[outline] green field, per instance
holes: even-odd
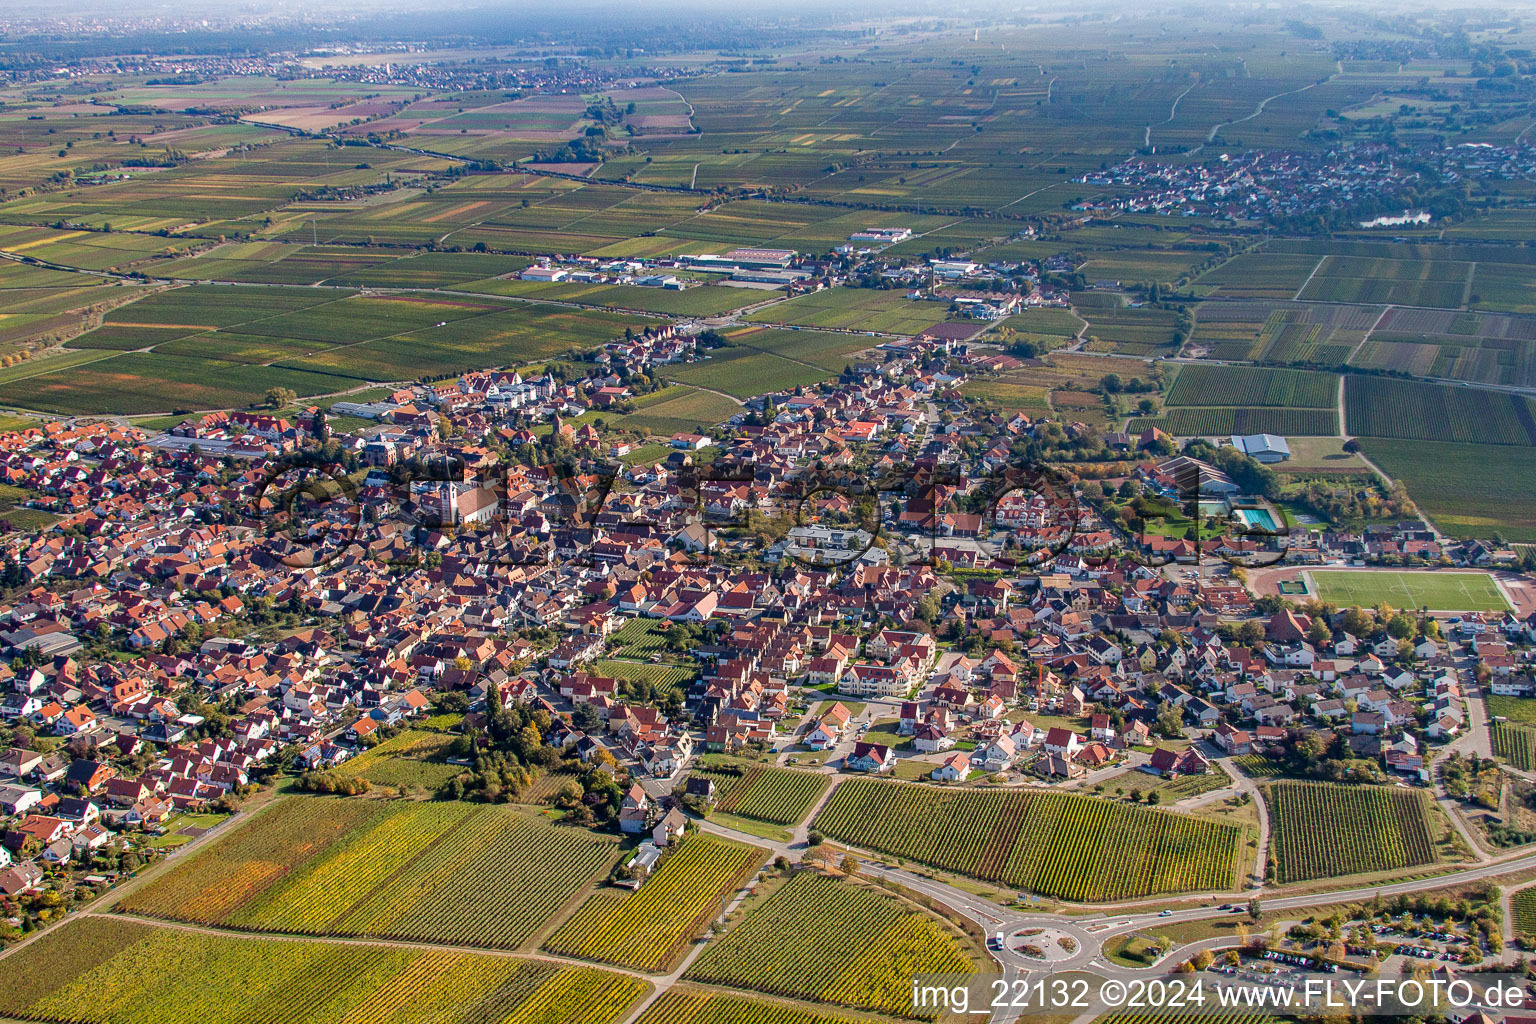
[[[1489,693],[1483,697],[1489,717],[1503,717],[1516,724],[1536,726],[1536,699],[1508,696]]]
[[[1516,891],[1511,899],[1514,916],[1514,925],[1516,933],[1520,935],[1536,935],[1536,886],[1527,886]]]
[[[1521,395],[1381,377],[1348,376],[1345,389],[1347,422],[1350,433],[1358,437],[1536,446],[1536,400]]]
[[[653,686],[662,693],[670,691],[686,691],[687,685],[696,674],[696,669],[690,665],[651,663],[610,659],[602,659],[593,662],[591,671],[596,675],[634,682],[643,682]]]
[[[363,778],[372,784],[399,787],[419,786],[434,791],[465,769],[446,763],[443,751],[453,739],[442,733],[405,728],[396,735],[348,760],[332,771],[339,774]]]
[[[302,397],[346,391],[369,381],[402,381],[494,366],[518,365],[571,350],[585,350],[652,321],[625,314],[442,293],[358,294],[348,290],[194,285],[160,292],[109,311],[102,326],[69,342],[83,352],[14,367],[25,383],[0,375],[0,401],[61,413],[111,412],[132,414],[243,407],[259,402],[269,387],[288,387]]]
[[[1480,445],[1366,438],[1362,440],[1366,454],[1390,476],[1403,483],[1418,506],[1447,534],[1454,537],[1488,537],[1499,531],[1512,542],[1536,542],[1536,449],[1505,445]]]
[[[816,292],[773,305],[746,318],[754,322],[913,335],[947,318],[949,303],[907,299],[905,290],[838,287]]]
[[[637,1024],[869,1024],[872,1018],[828,1010],[812,1009],[803,1004],[792,1004],[765,998],[755,998],[691,986],[674,986],[666,991],[640,1018]]]
[[[742,407],[726,396],[699,389],[679,386],[666,388],[637,400],[635,412],[612,418],[610,422],[617,427],[651,435],[667,437],[677,433],[692,433],[715,426],[739,412]]]
[[[1167,397],[1167,404],[1177,406],[1257,406],[1324,409],[1336,407],[1338,379],[1336,375],[1300,370],[1193,363],[1181,367],[1177,378]]]
[[[956,791],[855,778],[841,784],[813,822],[816,828],[840,841],[989,881],[1074,901],[1097,902],[1168,892],[1228,888],[1235,880],[1239,830],[1232,826],[1084,796],[1042,791]]]
[[[1503,611],[1511,607],[1488,574],[1479,572],[1314,570],[1307,573],[1320,600],[1340,606],[1372,607],[1384,603],[1395,608],[1410,609],[1428,608],[1434,611]]]
[[[1382,571],[1313,570],[1308,573],[1319,599],[1332,605],[1357,605],[1368,608],[1384,603],[1395,608],[1427,608],[1431,611],[1505,611],[1511,605],[1487,573],[1431,573],[1427,571],[1406,571],[1402,574]]]
[[[1536,768],[1536,738],[1536,728],[1513,721],[1492,721],[1489,727],[1492,749],[1495,757],[1519,770],[1528,772]]]
[[[1208,406],[1168,406],[1161,417],[1144,417],[1131,420],[1131,429],[1142,430],[1156,426],[1176,436],[1221,436],[1235,434],[1269,433],[1283,436],[1312,437],[1337,436],[1338,417],[1335,409],[1231,408]]]
[[[781,356],[743,347],[715,350],[709,358],[699,362],[666,366],[659,371],[669,380],[721,392],[744,399],[758,394],[814,384],[833,376],[835,372]]]

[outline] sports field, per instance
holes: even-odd
[[[1384,603],[1396,608],[1427,608],[1437,611],[1485,611],[1510,609],[1511,605],[1486,572],[1413,571],[1395,572],[1331,570],[1315,570],[1308,573],[1311,588],[1322,601],[1336,605],[1369,607]]]

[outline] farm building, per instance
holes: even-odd
[[[1291,458],[1291,451],[1288,444],[1284,438],[1273,434],[1262,433],[1249,435],[1231,435],[1231,442],[1233,446],[1261,463],[1277,463]]]

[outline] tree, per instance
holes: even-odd
[[[1101,386],[1106,393],[1113,394],[1119,392],[1122,387],[1122,382],[1120,377],[1114,373],[1110,373],[1103,376],[1100,381]]]
[[[1331,641],[1331,633],[1323,617],[1319,616],[1313,619],[1308,629],[1308,640],[1316,647],[1326,647]]]
[[[1346,632],[1357,637],[1368,634],[1373,627],[1373,621],[1368,614],[1359,606],[1354,606],[1344,612],[1341,624]]]
[[[840,866],[841,872],[846,876],[852,877],[858,875],[860,869],[858,860],[850,854],[843,857]]]
[[[1155,727],[1158,734],[1167,739],[1175,739],[1183,735],[1183,721],[1182,710],[1172,702],[1165,701],[1160,706],[1157,713]]]
[[[297,400],[297,394],[293,389],[280,386],[274,386],[266,390],[264,398],[265,404],[274,409],[279,409],[294,404]]]
[[[1357,454],[1362,451],[1362,447],[1358,440],[1351,438],[1343,443],[1342,448],[1343,451],[1350,454]]]
[[[1254,898],[1249,901],[1247,908],[1247,914],[1251,921],[1257,922],[1260,918],[1262,914],[1262,905],[1260,900]]]

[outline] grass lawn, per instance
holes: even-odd
[[[1511,722],[1536,725],[1536,699],[1489,694],[1484,697],[1487,712],[1490,717],[1503,717]]]
[[[153,849],[173,849],[189,843],[207,830],[228,819],[229,815],[213,813],[187,813],[173,816],[164,822],[165,834],[153,837],[146,845]]]
[[[1381,603],[1404,609],[1428,608],[1437,611],[1481,611],[1506,610],[1511,607],[1488,574],[1480,572],[1410,571],[1399,572],[1312,570],[1308,574],[1319,599],[1337,605],[1371,607]]]

